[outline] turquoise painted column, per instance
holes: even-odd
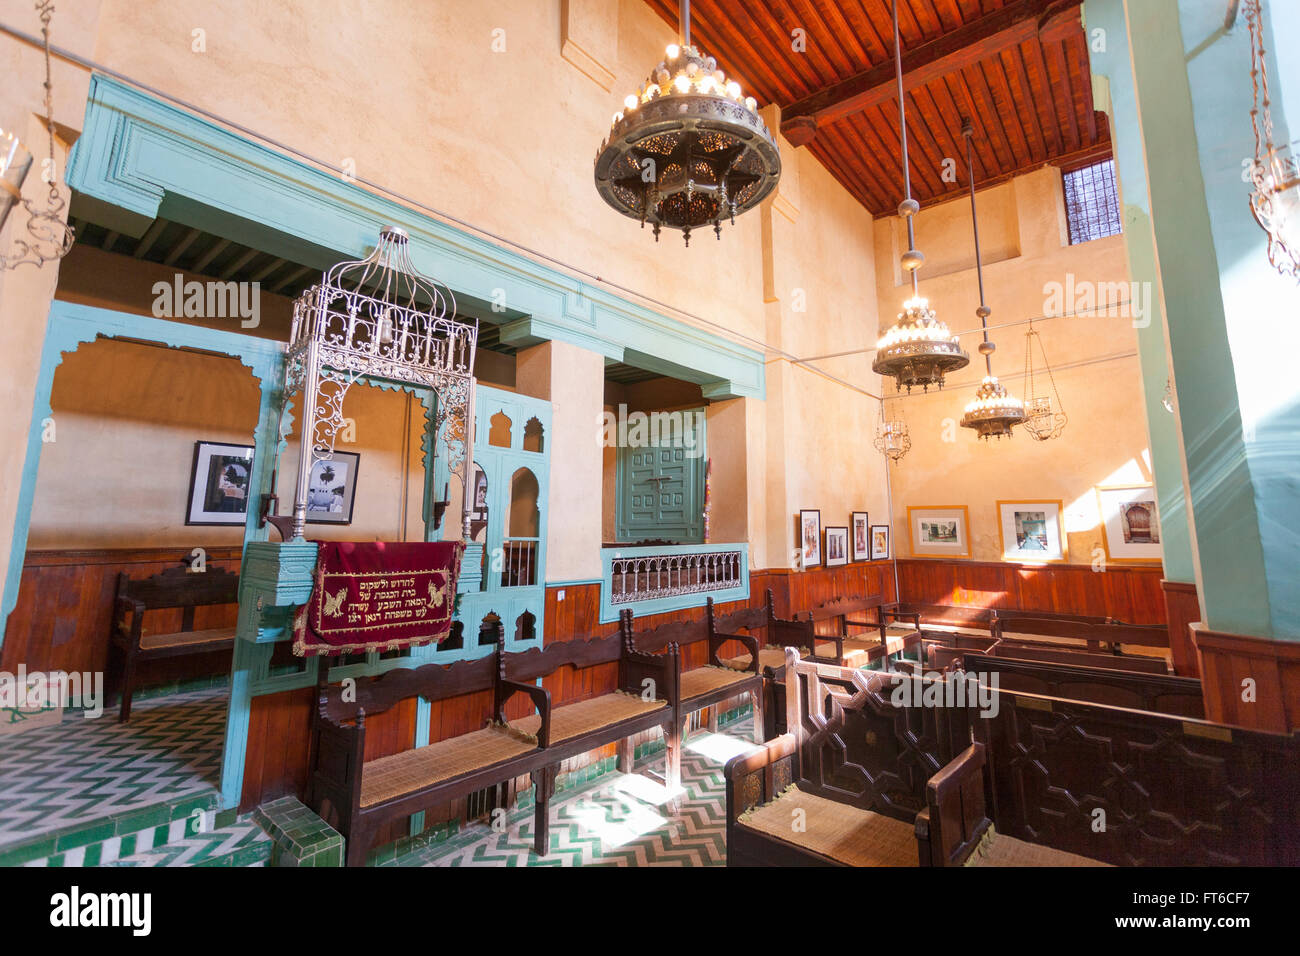
[[[1150,199],[1124,19],[1123,0],[1087,0],[1084,10],[1086,31],[1090,39],[1092,74],[1105,80],[1107,96],[1094,96],[1097,106],[1105,108],[1110,120],[1117,175],[1120,182],[1124,234],[1131,281],[1141,283],[1150,291],[1159,288],[1159,274],[1150,209]],[[1164,576],[1168,580],[1195,584],[1196,572],[1183,478],[1182,452],[1176,418],[1163,405],[1166,383],[1171,379],[1162,296],[1149,294],[1144,297],[1150,304],[1143,324],[1137,324],[1138,348],[1152,468],[1159,512]]]
[[[1244,23],[1228,34],[1223,29],[1224,5],[1193,0],[1124,0],[1124,31],[1117,22],[1106,39],[1111,46],[1126,32],[1133,98],[1127,103],[1119,68],[1110,72],[1117,147],[1126,205],[1142,188],[1132,180],[1139,159],[1146,174],[1150,245],[1164,313],[1168,355],[1178,396],[1178,433],[1182,448],[1183,481],[1190,510],[1195,570],[1208,628],[1235,633],[1300,639],[1300,588],[1294,587],[1300,564],[1300,445],[1300,378],[1286,364],[1300,345],[1300,289],[1271,269],[1265,253],[1266,237],[1249,214],[1243,170],[1253,157],[1249,40]],[[1090,27],[1116,21],[1113,5],[1089,0]],[[1290,76],[1274,92],[1274,119],[1285,137],[1283,101]],[[1157,345],[1150,336],[1140,339],[1144,368],[1156,364]],[[1142,265],[1145,238],[1132,236],[1130,254]],[[1296,12],[1274,2],[1266,5],[1270,15],[1293,19]]]

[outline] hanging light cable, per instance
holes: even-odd
[[[987,320],[991,312],[985,301],[979,240],[971,143],[974,130],[969,120],[964,120],[962,130],[966,142],[967,164],[975,247],[975,256],[980,303],[976,313],[980,319],[983,337],[979,350],[986,362],[986,374],[976,392],[974,400],[967,405],[960,424],[977,431],[980,438],[1011,436],[1013,426],[1025,422],[1024,404],[1012,396],[993,374],[990,359],[997,346],[989,339]]]
[[[926,258],[915,246],[914,217],[920,208],[910,191],[910,175],[897,0],[892,1],[895,67],[898,103],[904,200],[899,204],[898,212],[905,220],[909,249],[900,257],[900,264],[910,277],[912,297],[905,301],[895,324],[879,339],[872,368],[877,374],[894,378],[898,390],[921,386],[925,392],[931,384],[942,389],[945,374],[969,365],[969,357],[944,323],[940,322],[926,300],[919,295],[917,271]]]

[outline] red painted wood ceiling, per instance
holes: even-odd
[[[981,188],[1049,163],[1070,169],[1111,156],[1110,137],[1105,114],[1094,111],[1087,45],[1078,0],[898,0],[913,195],[926,206],[968,189],[962,118],[972,119],[975,180]],[[843,186],[875,215],[893,214],[903,195],[890,0],[694,0],[691,5],[692,42],[762,104],[775,103],[782,107],[782,131],[793,144],[805,144]],[[678,25],[678,0],[645,0],[675,30]],[[944,175],[944,159],[956,160],[947,179]],[[795,50],[800,29],[804,50]]]

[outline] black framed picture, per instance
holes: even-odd
[[[307,503],[307,522],[319,524],[326,523],[350,524],[352,520],[360,455],[356,453],[335,451],[331,459],[318,461],[313,466],[308,486]]]
[[[801,509],[799,515],[800,551],[800,568],[822,565],[821,538],[821,521],[819,509]]]
[[[246,520],[248,495],[251,481],[254,446],[204,441],[195,441],[195,446],[185,524],[190,525],[244,525]]]
[[[851,512],[852,561],[864,561],[870,559],[870,550],[868,530],[869,520],[867,512]]]
[[[825,566],[832,567],[848,564],[849,536],[849,528],[842,526],[828,526],[825,530]]]

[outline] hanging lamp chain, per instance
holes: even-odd
[[[910,186],[910,173],[901,52],[901,43],[898,10],[898,0],[893,0],[891,5],[894,42],[894,55],[900,132],[902,180],[905,198],[897,210],[905,218],[909,250],[904,257],[904,266],[910,273],[913,297],[917,297],[919,293],[917,272],[925,257],[915,249],[914,215],[919,211],[919,205],[912,197]]]
[[[690,0],[680,0],[679,5],[679,31],[681,42],[683,47],[689,47],[691,43]]]
[[[969,118],[963,118],[962,134],[966,142],[966,154],[972,217],[979,298],[979,306],[976,311],[981,323],[983,342],[980,351],[984,354],[987,374],[992,375],[991,364],[991,355],[994,347],[989,338],[987,320],[992,311],[986,306],[982,270],[982,263],[976,206],[976,193],[974,179],[972,144],[973,134],[973,127]]]

